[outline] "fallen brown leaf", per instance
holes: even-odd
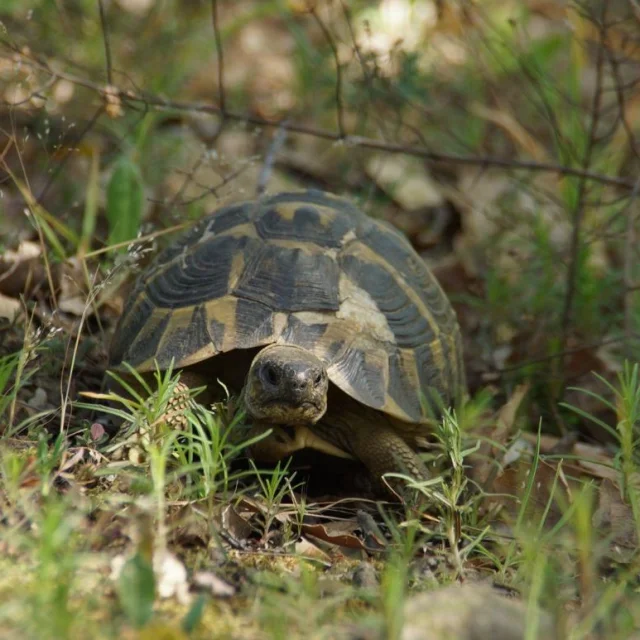
[[[486,492],[491,492],[493,482],[500,471],[498,463],[501,453],[507,445],[508,440],[514,429],[517,413],[529,389],[529,385],[519,385],[508,400],[498,412],[495,418],[493,428],[489,428],[486,433],[481,434],[485,437],[476,453],[470,458],[471,464],[471,476]]]
[[[365,544],[353,531],[359,527],[358,523],[355,521],[335,521],[324,524],[303,524],[301,530],[305,534],[336,545],[343,547],[366,550]]]
[[[20,302],[18,299],[10,297],[0,293],[0,318],[5,318],[13,322],[20,313],[22,307]]]
[[[295,545],[295,551],[298,555],[318,561],[319,561],[329,566],[331,565],[331,557],[324,551],[315,544],[306,538],[302,537]]]
[[[29,296],[31,292],[45,281],[46,274],[41,257],[41,246],[35,242],[24,240],[18,244],[17,249],[5,249],[0,260],[0,293],[16,298],[22,294]]]
[[[252,532],[252,528],[248,521],[240,515],[232,505],[229,505],[223,509],[221,516],[221,523],[223,528],[236,540],[243,541],[248,539]]]

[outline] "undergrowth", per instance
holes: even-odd
[[[8,0],[0,10],[2,94],[0,212],[0,310],[0,636],[10,638],[176,638],[403,637],[408,601],[452,583],[490,582],[523,602],[524,638],[544,637],[551,625],[559,638],[628,638],[640,627],[637,545],[640,535],[638,215],[635,35],[637,16],[622,3],[431,2],[282,3],[79,2],[75,4]],[[423,454],[433,479],[419,483],[404,477],[412,497],[403,505],[345,500],[318,503],[305,493],[304,475],[286,460],[267,471],[245,459],[251,432],[227,403],[203,408],[192,390],[178,431],[166,420],[180,378],[170,369],[144,377],[130,369],[111,378],[127,393],[99,392],[110,332],[121,312],[121,291],[172,231],[185,229],[224,200],[253,196],[265,175],[277,189],[317,186],[348,195],[369,214],[394,222],[444,277],[462,325],[473,399],[438,421]],[[28,242],[22,287],[8,287],[15,270],[7,255]],[[524,387],[526,399],[505,411]]]

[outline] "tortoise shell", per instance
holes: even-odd
[[[201,220],[194,228],[160,254],[138,281],[127,302],[111,344],[111,366],[127,362],[141,372],[170,366],[184,367],[235,349],[249,349],[273,343],[294,344],[308,349],[325,363],[330,381],[357,401],[407,422],[424,422],[428,412],[423,399],[434,391],[447,404],[464,388],[460,333],[454,311],[437,281],[406,239],[398,231],[367,216],[348,201],[323,192],[311,191],[281,194],[223,207]]]

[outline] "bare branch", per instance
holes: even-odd
[[[626,133],[631,150],[636,158],[640,159],[640,151],[638,148],[634,131],[628,121],[625,100],[624,91],[622,87],[622,79],[620,74],[619,65],[616,55],[607,48],[607,57],[612,71],[614,82],[619,112],[619,116]]]
[[[563,340],[563,346],[567,343],[571,324],[578,276],[580,245],[582,225],[586,208],[585,199],[587,188],[587,181],[583,178],[579,183],[577,201],[574,213],[566,287],[561,323]],[[596,69],[596,84],[592,99],[590,126],[582,165],[585,170],[590,166],[594,150],[600,116],[600,110],[602,95],[605,42],[606,36],[605,23],[607,3],[603,3],[601,15],[598,24],[598,34],[599,44],[597,52]]]
[[[265,127],[281,127],[287,131],[345,144],[345,145],[419,157],[431,163],[474,166],[485,168],[503,168],[555,174],[561,176],[576,177],[632,191],[636,181],[616,176],[599,173],[581,168],[552,163],[502,158],[491,156],[466,156],[434,152],[425,146],[390,143],[372,138],[348,135],[343,139],[339,133],[328,130],[295,123],[271,120],[250,114],[225,110],[210,104],[192,103],[168,100],[158,96],[112,87],[112,93],[121,99],[124,106],[135,107],[139,105],[177,112],[214,114],[232,120]],[[106,93],[106,87],[82,77],[53,69],[45,62],[15,49],[5,39],[0,39],[0,43],[22,59],[22,63],[41,70],[93,91],[104,97]]]
[[[347,137],[344,119],[344,111],[342,97],[342,71],[337,48],[333,38],[329,30],[317,13],[315,7],[311,7],[310,12],[323,34],[332,51],[334,59],[336,71],[335,100],[336,98],[336,115],[339,134],[339,139],[344,139]]]
[[[106,76],[108,84],[111,85],[113,81],[112,74],[112,61],[110,44],[108,26],[104,7],[103,0],[98,0],[101,27],[103,38],[105,52]]]
[[[220,34],[219,27],[218,4],[217,0],[211,0],[212,25],[213,27],[214,39],[217,56],[217,74],[218,96],[221,116],[224,117],[226,110],[226,100],[224,76],[224,54]]]
[[[593,350],[604,346],[622,343],[626,344],[630,341],[634,341],[640,343],[640,335],[632,333],[628,335],[620,335],[600,340],[595,342],[580,344],[575,347],[568,348],[558,352],[532,359],[527,359],[521,362],[505,367],[493,370],[499,374],[506,374],[518,371],[536,364],[541,364],[563,358],[568,355],[579,353],[586,350]]]
[[[636,263],[634,256],[634,249],[637,245],[636,223],[638,218],[636,197],[640,188],[640,178],[639,178],[629,200],[627,207],[628,212],[623,254],[623,280],[625,288],[624,311],[624,331],[626,338],[632,335],[633,327],[634,307],[633,303],[634,299],[637,294],[634,290],[634,267]]]
[[[180,187],[172,198],[169,204],[173,206],[179,203],[185,191],[191,182],[195,182],[194,177],[196,173],[204,163],[207,156],[207,151],[203,150],[189,172],[183,172],[185,177]]]
[[[182,186],[192,184],[202,189],[202,193],[189,199],[179,200],[175,197],[170,201],[170,205],[187,206],[201,200],[211,193],[216,199],[220,197],[218,193],[220,189],[230,183],[245,172],[257,158],[251,156],[246,162],[225,176],[219,183],[214,186],[207,184],[203,184],[196,180],[194,175],[197,168],[202,163],[197,163],[195,167],[189,172],[177,170],[177,173],[185,176],[185,180]],[[166,201],[149,198],[149,201],[166,206]],[[181,193],[185,190],[181,188]]]
[[[38,87],[34,89],[23,99],[16,101],[10,101],[0,97],[0,103],[10,108],[15,108],[30,103],[35,97],[46,101],[46,98],[42,95],[44,91],[49,90],[56,82],[56,77],[50,77]]]

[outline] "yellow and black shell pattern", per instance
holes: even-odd
[[[235,349],[249,349],[273,343],[298,345],[310,350],[325,363],[331,382],[358,401],[406,422],[423,422],[426,416],[424,398],[434,392],[447,404],[464,388],[460,333],[455,314],[443,290],[407,240],[396,230],[367,216],[348,201],[320,191],[279,194],[221,208],[203,219],[193,229],[161,253],[139,279],[128,300],[113,339],[110,358],[112,367],[127,362],[141,372],[153,370],[155,365],[184,367]]]

